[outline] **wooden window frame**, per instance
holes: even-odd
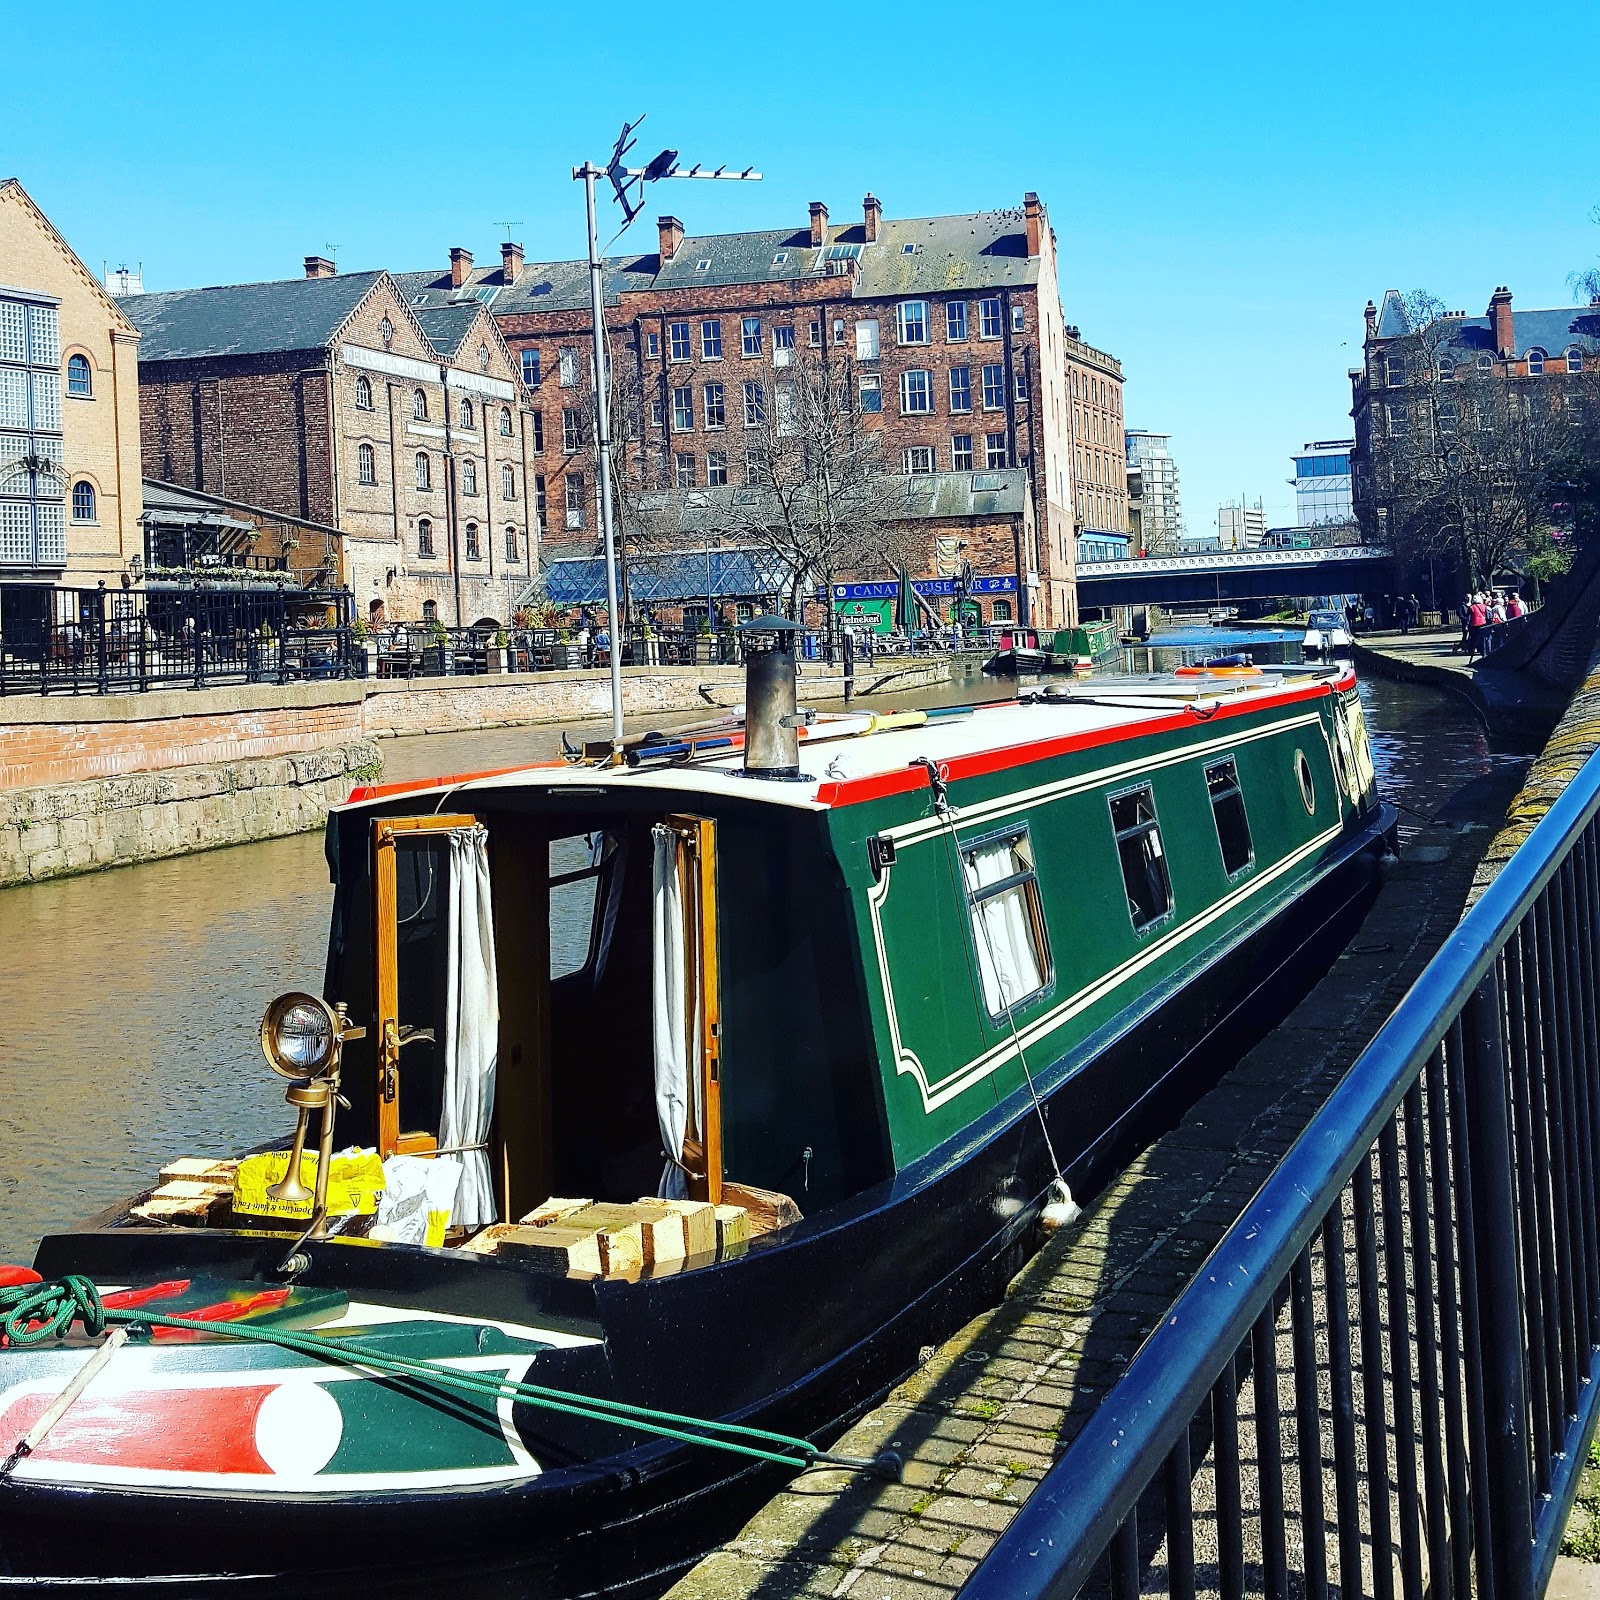
[[[437,1134],[424,1132],[401,1133],[399,1122],[400,1050],[398,1007],[397,846],[399,836],[448,832],[477,825],[479,819],[472,814],[439,814],[426,816],[376,818],[373,823],[374,881],[374,910],[376,1057],[377,1144],[380,1160],[395,1154],[429,1155],[437,1149]]]

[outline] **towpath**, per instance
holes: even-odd
[[[1521,778],[1520,767],[1502,766],[1460,790],[1425,822],[1414,820],[1403,856],[1351,946],[1307,999],[1090,1206],[1081,1220],[1052,1239],[1015,1280],[1004,1303],[962,1329],[848,1433],[838,1448],[859,1457],[894,1448],[906,1459],[903,1481],[894,1485],[821,1470],[800,1475],[736,1535],[677,1583],[668,1600],[785,1600],[789,1597],[851,1596],[851,1600],[927,1600],[956,1592],[1201,1263],[1458,920],[1478,862]]]

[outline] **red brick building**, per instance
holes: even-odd
[[[131,296],[118,303],[141,331],[140,414],[145,475],[337,529],[342,533],[341,572],[363,614],[392,619],[431,616],[448,623],[508,619],[537,571],[530,409],[517,365],[490,314],[476,300],[427,310],[413,307],[386,272],[337,274],[330,261],[311,256],[302,279]]]
[[[1065,331],[1058,292],[1054,239],[1043,204],[1031,192],[1017,209],[903,220],[888,217],[869,194],[859,220],[834,224],[820,201],[800,227],[712,236],[687,236],[675,217],[660,218],[656,250],[607,263],[607,323],[617,384],[635,421],[626,444],[627,469],[642,486],[735,493],[757,469],[750,456],[756,390],[781,393],[784,368],[819,350],[847,357],[865,407],[882,418],[885,462],[909,477],[907,526],[919,529],[920,577],[949,577],[964,556],[980,579],[1012,580],[1008,590],[985,589],[982,616],[1019,614],[1043,626],[1075,621],[1072,430]],[[449,272],[398,274],[395,280],[414,314],[469,302],[488,306],[518,361],[529,405],[530,467],[545,536],[543,558],[593,554],[598,531],[593,470],[585,448],[585,414],[591,387],[589,286],[583,262],[527,264],[520,246],[506,244],[498,265],[475,269],[468,251],[451,250]]]

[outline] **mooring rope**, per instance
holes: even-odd
[[[399,1356],[354,1339],[332,1339],[269,1326],[155,1314],[141,1308],[106,1308],[95,1284],[86,1276],[70,1275],[59,1281],[0,1288],[0,1333],[17,1348],[39,1345],[52,1337],[62,1340],[79,1320],[90,1337],[97,1337],[112,1323],[127,1325],[130,1332],[163,1327],[272,1346],[334,1364],[349,1366],[466,1395],[516,1403],[684,1443],[722,1450],[756,1460],[801,1469],[822,1465],[898,1478],[901,1460],[890,1451],[870,1460],[833,1454],[800,1437],[551,1388],[485,1372],[464,1371],[417,1358]]]

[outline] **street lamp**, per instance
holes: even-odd
[[[610,666],[612,701],[612,765],[623,765],[623,726],[620,628],[611,465],[609,387],[603,301],[603,264],[598,235],[595,195],[596,179],[607,176],[623,214],[623,224],[607,245],[614,244],[641,211],[646,184],[665,179],[697,179],[731,181],[759,181],[762,175],[752,169],[731,172],[724,165],[708,171],[698,164],[688,169],[679,168],[676,150],[664,149],[642,169],[623,165],[636,140],[634,133],[644,118],[623,125],[608,163],[602,168],[589,161],[572,169],[572,178],[583,182],[585,191],[593,331],[596,434],[608,608],[611,635]]]

